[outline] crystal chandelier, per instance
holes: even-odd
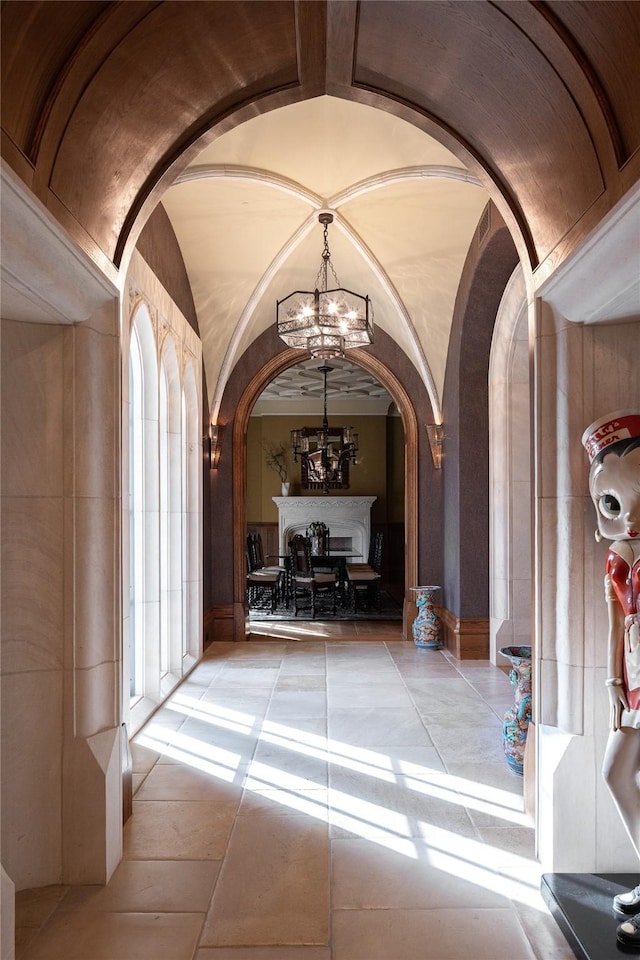
[[[291,431],[291,441],[295,463],[300,457],[302,487],[309,489],[323,489],[326,494],[332,489],[348,487],[348,477],[349,463],[357,464],[358,436],[350,426],[329,428],[327,414],[327,374],[334,368],[324,365],[318,368],[324,377],[323,395],[324,400],[322,428],[307,427]]]
[[[319,213],[319,222],[324,225],[324,245],[322,260],[313,291],[295,291],[277,302],[277,334],[290,347],[308,350],[312,357],[325,360],[344,355],[345,350],[370,345],[373,341],[373,311],[370,298],[341,287],[331,260],[328,242],[328,225],[333,222],[333,215],[327,212]],[[335,286],[328,290],[329,270]]]

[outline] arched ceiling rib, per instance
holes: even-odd
[[[235,327],[219,371],[209,369],[209,381],[216,383],[212,399],[212,415],[215,419],[224,388],[238,356],[254,312],[270,283],[295,249],[313,229],[317,222],[316,213],[322,209],[334,212],[336,229],[342,229],[356,250],[376,276],[396,310],[396,321],[406,329],[407,337],[412,347],[411,354],[428,391],[436,419],[441,417],[440,402],[433,376],[407,307],[383,266],[346,218],[336,209],[348,202],[394,184],[432,179],[446,179],[478,185],[476,179],[465,170],[455,166],[433,165],[411,166],[374,175],[342,189],[339,193],[326,200],[300,183],[266,170],[223,164],[196,164],[185,171],[177,180],[177,184],[223,179],[243,181],[270,186],[309,204],[314,212],[304,221],[276,254],[251,293]]]
[[[233,365],[250,343],[275,321],[275,304],[292,290],[311,288],[321,261],[321,230],[316,217],[321,208],[335,213],[328,237],[334,266],[343,286],[370,294],[374,305],[374,323],[387,331],[415,364],[429,394],[435,416],[439,418],[449,331],[458,282],[471,237],[488,198],[475,177],[435,140],[394,116],[357,103],[322,96],[257,117],[223,135],[200,154],[165,195],[164,204],[178,238],[191,281],[199,322],[214,419]],[[424,263],[428,258],[438,265],[435,295]],[[308,147],[313,133],[319,150]]]

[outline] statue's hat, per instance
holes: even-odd
[[[586,450],[589,457],[589,462],[592,463],[598,454],[607,447],[621,440],[635,438],[640,438],[640,410],[625,410],[607,414],[594,422],[583,432],[582,443]]]

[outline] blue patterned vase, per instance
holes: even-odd
[[[412,629],[415,646],[433,649],[442,649],[441,626],[433,596],[441,587],[432,585],[411,588],[416,594],[416,604],[418,608],[418,613],[413,623]]]
[[[510,661],[511,667],[509,678],[515,689],[514,706],[504,714],[503,735],[505,758],[512,770],[521,775],[523,774],[524,754],[529,723],[531,719],[532,692],[531,685],[532,660],[531,646],[508,646],[500,649],[499,653]]]

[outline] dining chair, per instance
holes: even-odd
[[[336,574],[332,573],[315,572],[311,564],[310,546],[309,539],[297,533],[289,542],[291,561],[292,588],[294,607],[294,615],[298,615],[300,597],[308,594],[310,599],[311,613],[313,619],[316,614],[316,600],[319,595],[328,594],[332,602],[332,613],[336,614]]]

